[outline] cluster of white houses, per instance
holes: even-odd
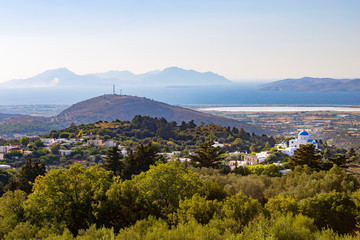
[[[85,146],[92,147],[112,147],[116,146],[116,142],[112,140],[106,140],[97,139],[98,135],[84,135],[83,138],[78,138],[66,139],[62,138],[58,139],[54,138],[39,138],[44,145],[47,150],[51,152],[51,146],[56,145],[64,146],[64,148],[69,148],[71,149],[60,149],[58,153],[62,156],[69,156],[72,154],[73,150],[69,147],[74,143],[83,142],[85,138],[89,138],[88,139],[85,144]],[[27,151],[17,144],[13,145],[0,146],[0,160],[3,160],[6,153],[13,151],[20,151],[24,156],[31,154],[31,151]],[[118,146],[121,151],[123,155],[127,155],[126,146]]]
[[[73,143],[79,142],[83,142],[85,138],[89,138],[85,144],[85,146],[90,147],[113,147],[117,145],[115,141],[111,140],[107,140],[97,139],[98,135],[88,135],[90,136],[85,135],[80,139],[76,138],[72,139],[62,139],[46,138],[42,138],[41,140],[48,149],[49,151],[51,145],[58,144],[65,146],[67,145],[69,146]],[[69,156],[72,154],[73,150],[65,150],[59,149],[59,154],[63,156]],[[119,145],[118,147],[121,151],[123,155],[127,155],[126,147],[124,146]]]
[[[295,151],[300,148],[301,145],[313,144],[316,150],[317,148],[318,150],[318,145],[315,140],[310,138],[309,133],[307,131],[303,131],[299,132],[298,137],[290,140],[288,146],[285,140],[280,144],[276,145],[278,151],[282,151],[281,152],[290,156],[293,156]],[[238,165],[243,166],[253,165],[260,164],[266,161],[266,159],[274,152],[270,151],[264,151],[259,153],[253,154],[245,154],[244,157],[243,161],[238,162]],[[235,167],[236,161],[231,161],[229,166]]]
[[[77,142],[84,142],[84,138],[88,138],[85,144],[80,144],[90,147],[112,147],[116,146],[116,142],[112,140],[106,140],[97,139],[98,136],[94,135],[84,136],[80,140],[79,138],[67,139],[43,138],[40,139],[48,150],[50,151],[52,145],[58,144],[59,145],[70,150],[60,149],[59,154],[63,156],[69,156],[72,154],[71,145]],[[292,139],[289,141],[289,145],[284,141],[280,144],[276,145],[277,149],[287,155],[293,156],[295,151],[300,148],[300,145],[313,144],[317,150],[318,146],[315,140],[309,138],[309,133],[305,131],[301,131],[298,135],[298,138]],[[243,166],[260,164],[266,161],[266,159],[274,152],[268,151],[264,151],[259,153],[249,155],[245,153],[243,161],[230,161],[230,167],[235,167],[236,163],[239,166]],[[9,152],[14,151],[21,151],[25,155],[31,154],[31,152],[22,149],[20,145],[9,145],[7,146],[0,146],[0,160],[4,159],[4,155]],[[175,151],[171,153],[166,153],[165,156],[168,160],[169,159],[181,153],[179,151]],[[126,156],[128,154],[125,146],[118,145],[119,149],[121,150],[122,154]],[[216,147],[224,147],[224,145],[217,142],[215,142],[213,146]],[[183,162],[189,161],[188,157],[179,159]],[[229,154],[237,154],[237,152]]]
[[[4,159],[4,155],[9,152],[14,151],[22,151],[21,147],[19,146],[21,145],[9,145],[5,146],[0,146],[0,160],[3,160]]]

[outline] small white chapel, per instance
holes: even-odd
[[[298,133],[298,138],[292,139],[289,141],[289,145],[287,148],[287,145],[285,141],[284,140],[281,144],[281,147],[284,149],[279,149],[279,150],[288,155],[293,156],[295,151],[300,148],[301,145],[313,144],[315,147],[315,149],[318,149],[318,145],[314,139],[310,139],[309,133],[306,131],[302,131]]]

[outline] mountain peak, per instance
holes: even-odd
[[[176,71],[190,71],[188,70],[187,70],[174,66],[166,68],[161,72]]]
[[[61,76],[66,75],[76,75],[76,74],[64,67],[60,68],[47,70],[35,76],[48,76],[63,75]]]

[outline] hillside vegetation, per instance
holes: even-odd
[[[0,170],[0,239],[315,239],[357,239],[360,214],[360,192],[357,178],[344,171],[349,162],[358,161],[359,154],[352,150],[345,155],[332,153],[329,149],[322,153],[314,152],[313,145],[304,145],[288,160],[292,171],[285,175],[279,174],[280,167],[273,164],[240,167],[230,171],[223,164],[225,152],[242,148],[258,151],[276,142],[275,138],[246,133],[243,129],[223,127],[212,124],[198,126],[192,121],[178,125],[163,118],[137,116],[131,121],[100,122],[77,126],[73,124],[68,128],[52,132],[42,137],[67,138],[96,135],[100,139],[112,139],[129,147],[127,156],[123,156],[117,146],[109,147],[82,146],[75,142],[77,150],[68,159],[79,158],[81,165],[70,162],[64,168],[58,167],[68,161],[63,157],[59,158],[57,151],[63,146],[53,145],[50,154],[39,139],[32,144],[25,137],[18,142],[33,151],[26,159],[17,151],[7,155],[7,163],[21,162],[18,169]],[[166,162],[160,151],[183,150],[193,149],[195,155],[188,155],[191,161],[183,163],[175,159]],[[103,160],[97,161],[89,157],[93,153],[105,155]],[[224,142],[224,149],[212,145],[214,141]]]
[[[271,136],[251,134],[242,129],[226,127],[213,124],[206,125],[203,123],[198,125],[192,120],[188,122],[183,121],[179,124],[173,121],[168,121],[164,118],[155,118],[137,115],[130,121],[124,121],[116,120],[111,122],[103,121],[99,121],[95,123],[77,125],[73,125],[62,130],[53,131],[43,137],[57,137],[63,132],[73,133],[76,137],[80,131],[83,133],[99,135],[100,138],[105,140],[112,139],[122,143],[136,142],[145,144],[151,142],[155,142],[159,143],[162,149],[166,151],[181,151],[185,149],[194,149],[202,143],[209,140],[218,141],[226,144],[225,148],[230,151],[250,151],[251,145],[257,152],[266,147],[274,146],[277,140]]]

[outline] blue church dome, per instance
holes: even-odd
[[[301,135],[309,135],[309,133],[305,131],[302,131],[298,134]]]

